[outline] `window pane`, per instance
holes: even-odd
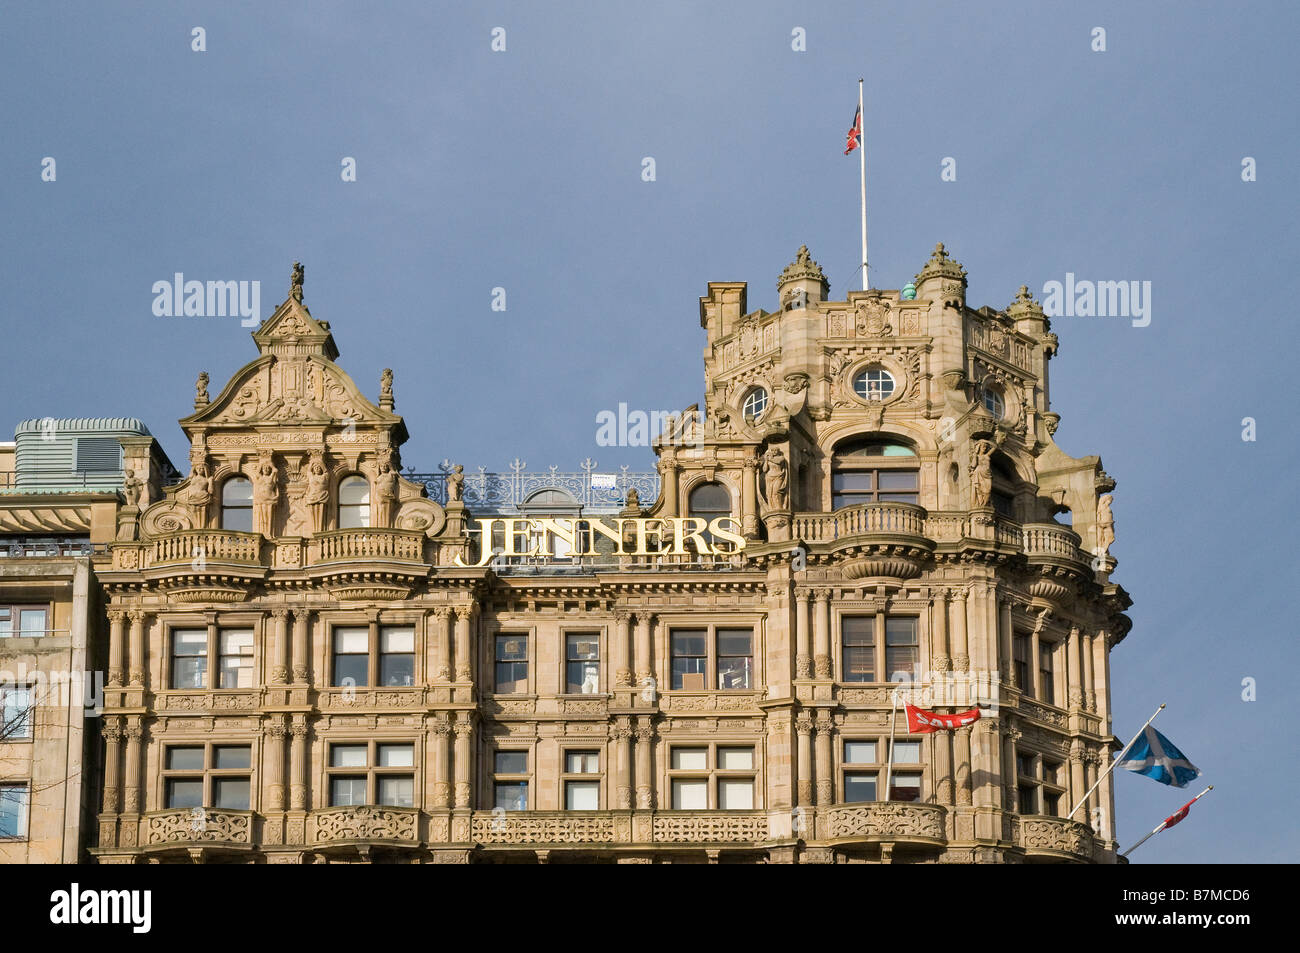
[[[673,690],[703,691],[706,687],[705,679],[707,658],[697,657],[682,657],[674,656],[672,660],[672,686]]]
[[[876,779],[874,775],[852,774],[845,774],[845,802],[876,801]]]
[[[841,629],[844,645],[849,646],[870,646],[874,644],[874,616],[844,616],[841,620]]]
[[[527,638],[521,635],[506,635],[496,637],[496,660],[501,661],[525,661],[527,657]]]
[[[335,650],[336,654],[353,653],[367,654],[369,650],[369,638],[368,629],[363,627],[351,628],[338,627],[333,630]]]
[[[893,760],[895,764],[904,764],[921,763],[921,743],[916,741],[896,741],[894,745],[894,755]]]
[[[21,837],[26,835],[27,829],[28,789],[26,784],[0,786],[0,837]]]
[[[383,654],[380,659],[380,681],[383,686],[410,686],[414,684],[414,654]]]
[[[599,782],[585,781],[567,781],[565,787],[565,809],[570,810],[599,810]]]
[[[340,504],[338,508],[338,525],[340,529],[366,528],[369,524],[369,505],[348,505]]]
[[[235,810],[250,810],[250,782],[248,778],[219,778],[214,780],[214,807]]]
[[[414,765],[413,745],[405,744],[380,744],[378,748],[378,767],[405,767]]]
[[[368,681],[368,655],[336,655],[334,661],[334,669],[333,686],[338,687],[366,685]]]
[[[720,657],[717,664],[718,682],[718,690],[745,690],[751,688],[752,664],[752,658],[746,657]]]
[[[719,748],[717,754],[719,770],[748,770],[753,768],[753,748],[747,747],[727,747]]]
[[[360,505],[369,503],[369,483],[365,477],[353,475],[342,480],[339,485],[338,498],[341,505]]]
[[[579,752],[571,751],[566,753],[566,773],[587,773],[594,774],[599,772],[599,754],[594,751],[585,751]]]
[[[352,806],[365,804],[367,797],[367,779],[363,776],[358,777],[334,777],[330,779],[330,800],[331,806]]]
[[[677,656],[707,656],[707,632],[703,630],[673,630],[671,638],[672,655]]]
[[[251,746],[219,746],[214,749],[214,762],[213,767],[217,769],[249,769],[251,762]]]
[[[580,634],[568,634],[567,639],[567,659],[572,660],[594,660],[599,658],[599,645],[598,636],[594,633],[584,633]]]
[[[495,667],[495,691],[502,694],[515,693],[526,693],[528,689],[528,669],[527,662],[498,662]]]
[[[495,755],[495,773],[502,774],[521,774],[527,772],[528,755],[526,751],[497,751]]]
[[[1018,788],[1018,801],[1019,813],[1024,814],[1034,814],[1037,812],[1036,801],[1036,787],[1032,786],[1022,786]]]
[[[726,810],[746,810],[754,808],[753,789],[754,783],[752,779],[720,779],[718,783],[719,809]]]
[[[203,806],[203,783],[201,779],[187,779],[173,778],[167,780],[166,789],[166,808],[190,808]]]
[[[671,755],[671,765],[674,770],[707,770],[708,752],[706,748],[673,748]]]
[[[844,746],[844,762],[851,764],[877,764],[876,743],[868,741],[845,741]]]
[[[202,770],[204,766],[204,749],[200,747],[172,747],[167,749],[167,770]]]
[[[525,780],[516,782],[497,782],[494,786],[494,806],[509,811],[517,811],[528,810],[527,798],[528,784]]]
[[[717,634],[719,654],[727,656],[746,656],[751,655],[752,638],[752,630],[746,629],[719,629]]]
[[[4,700],[0,708],[0,740],[27,739],[31,734],[31,697],[27,687],[14,687],[12,688],[0,688],[0,699]]]
[[[890,800],[897,801],[916,801],[920,799],[921,779],[919,775],[904,775],[894,774],[891,780]]]
[[[368,757],[366,745],[331,745],[331,767],[363,767],[367,765]]]
[[[672,808],[680,810],[708,810],[708,782],[702,779],[698,780],[689,780],[677,779],[672,782]]]
[[[833,491],[869,491],[873,489],[873,471],[839,471],[833,473],[832,486]]]
[[[222,630],[219,636],[222,654],[251,654],[253,647],[253,632],[249,630]]]
[[[1060,804],[1061,798],[1060,794],[1045,791],[1043,792],[1044,806],[1044,814],[1052,816],[1060,816]]]
[[[253,687],[253,648],[254,636],[252,630],[223,630],[219,635],[220,654],[219,689],[248,688]]]
[[[20,636],[25,637],[37,637],[45,634],[47,627],[47,614],[45,609],[25,609],[20,611]]]
[[[918,472],[914,470],[880,470],[878,474],[878,485],[880,490],[916,490],[918,486]]]
[[[413,777],[405,776],[403,777],[379,777],[378,782],[378,802],[382,805],[402,807],[414,807],[414,784]]]
[[[913,645],[917,644],[917,619],[910,618],[888,617],[886,621],[886,646]]]
[[[384,628],[381,632],[381,652],[388,653],[414,653],[414,630],[407,628]]]
[[[599,661],[571,661],[566,664],[566,692],[570,694],[591,694],[599,691]]]
[[[846,647],[844,649],[843,669],[843,681],[848,682],[870,682],[874,680],[874,649],[870,647]]]

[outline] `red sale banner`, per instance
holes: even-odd
[[[977,708],[953,714],[939,714],[910,705],[905,705],[909,733],[927,733],[939,730],[950,730],[971,724],[980,718],[980,710]]]

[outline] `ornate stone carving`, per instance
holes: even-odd
[[[247,845],[251,843],[251,814],[208,808],[197,808],[192,810],[177,810],[148,815],[145,819],[145,835],[143,842],[147,845],[194,842],[219,842]]]
[[[765,454],[763,460],[764,488],[766,500],[769,508],[773,510],[782,511],[789,509],[788,478],[788,464],[784,455],[777,447],[770,447]]]
[[[417,829],[418,811],[411,809],[363,806],[321,810],[314,813],[315,840],[320,843],[355,840],[394,840],[414,842],[418,839]]]

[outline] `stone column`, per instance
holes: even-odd
[[[637,808],[643,810],[652,810],[654,805],[654,789],[652,771],[652,749],[655,733],[651,720],[644,717],[636,729],[636,788]]]
[[[950,671],[951,661],[949,653],[948,630],[948,593],[946,588],[940,588],[932,592],[933,618],[931,645],[932,670],[940,672]]]
[[[1021,736],[1021,732],[1007,724],[1002,724],[1003,738],[1003,753],[1002,776],[1004,792],[1004,810],[1010,811],[1018,809],[1016,766],[1016,742]]]
[[[123,734],[126,740],[126,749],[124,813],[131,814],[141,813],[142,808],[140,793],[141,775],[141,754],[143,730],[138,716],[132,716],[127,719]]]
[[[659,515],[664,518],[676,518],[679,512],[678,491],[678,472],[676,458],[676,449],[672,447],[664,447],[660,457],[659,466],[661,477],[661,497],[663,501]]]
[[[295,715],[289,729],[292,737],[290,759],[290,809],[294,811],[307,811],[306,752],[308,727],[304,715]]]
[[[616,786],[615,809],[628,810],[633,808],[631,772],[631,740],[633,732],[626,719],[622,719],[610,730],[616,745]]]
[[[1082,669],[1080,647],[1080,629],[1076,626],[1071,626],[1069,633],[1067,649],[1067,707],[1071,709],[1081,708],[1083,704],[1083,696],[1081,680]]]
[[[757,504],[757,474],[758,462],[756,458],[751,455],[745,458],[742,482],[742,532],[745,538],[750,539],[757,538],[759,526]]]
[[[283,811],[285,803],[284,766],[284,739],[287,732],[282,715],[273,715],[265,729],[266,737],[267,793],[267,810],[271,812]]]
[[[636,626],[635,666],[637,686],[644,687],[647,679],[653,678],[653,668],[651,656],[651,624],[652,614],[647,612],[638,612]]]
[[[292,663],[294,684],[305,684],[308,680],[310,668],[309,663],[309,625],[310,609],[299,609],[294,612]]]
[[[796,677],[800,679],[811,679],[813,675],[813,665],[809,635],[809,610],[810,592],[806,589],[797,589],[796,594]]]
[[[1014,666],[1012,641],[1013,637],[1012,602],[1009,597],[1003,597],[999,603],[1000,610],[999,623],[999,661],[998,668],[1001,674],[1001,678],[1004,683],[1009,684],[1013,681],[1012,671]]]
[[[612,635],[611,655],[614,667],[614,684],[618,687],[632,686],[632,676],[630,656],[631,632],[631,613],[619,609],[615,614],[615,623]]]
[[[814,614],[815,630],[814,660],[816,677],[820,679],[832,678],[829,611],[830,589],[818,589],[814,592],[816,601]]]
[[[813,768],[811,734],[813,730],[813,721],[809,713],[805,712],[798,715],[796,720],[797,742],[797,803],[806,806],[813,804]]]
[[[288,619],[290,614],[288,609],[278,607],[271,610],[271,615],[274,620],[274,633],[273,662],[270,673],[270,683],[275,684],[285,684],[288,679],[289,665],[288,656],[289,650]]]
[[[106,718],[102,731],[105,741],[104,785],[102,805],[103,814],[114,814],[119,811],[121,739],[123,734],[121,718]]]
[[[956,795],[957,805],[968,806],[972,804],[971,771],[971,726],[962,726],[956,730],[955,738],[956,786]]]
[[[471,805],[471,793],[473,724],[469,721],[459,721],[454,725],[455,737],[455,807],[459,809],[468,809]],[[460,619],[458,609],[458,626]]]
[[[1084,705],[1089,712],[1096,712],[1096,698],[1094,678],[1094,652],[1093,637],[1086,633],[1081,633],[1081,651],[1083,668]]]
[[[432,807],[437,810],[445,810],[451,807],[450,746],[451,726],[445,718],[439,717],[430,722],[433,744],[433,776]],[[443,612],[440,617],[445,621],[447,613]]]
[[[829,711],[822,710],[820,719],[816,723],[816,745],[815,749],[816,761],[815,771],[816,779],[816,803],[818,807],[827,806],[833,803],[833,773],[832,736],[834,728]]]
[[[977,761],[984,773],[984,779],[976,791],[975,803],[983,806],[997,808],[1002,806],[1002,793],[1000,781],[1002,774],[1000,763],[1002,745],[997,722],[990,719],[981,719],[975,726],[977,730],[977,743],[979,754]]]
[[[970,660],[967,631],[967,593],[965,589],[958,589],[953,592],[952,668],[957,672],[970,672]]]
[[[143,610],[134,609],[129,611],[130,629],[130,645],[128,662],[130,669],[130,685],[135,686],[143,686],[147,667],[144,646],[144,621],[147,615]]]
[[[1084,765],[1086,752],[1083,741],[1074,740],[1071,745],[1069,756],[1070,772],[1070,788],[1068,796],[1071,806],[1081,798],[1086,790]],[[1085,802],[1071,818],[1088,824],[1087,807]]]
[[[954,791],[951,731],[936,731],[929,736],[935,753],[936,797],[938,803],[951,806],[954,802]]]
[[[473,607],[468,605],[455,607],[455,656],[456,668],[455,677],[457,682],[468,682],[474,680],[471,665],[471,618]],[[458,746],[460,736],[458,731]]]
[[[123,682],[124,623],[128,614],[122,610],[113,610],[108,613],[110,624],[109,663],[107,677],[107,685],[111,687],[121,686]]]

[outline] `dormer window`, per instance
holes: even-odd
[[[768,392],[763,387],[756,387],[748,393],[743,402],[742,411],[745,420],[752,424],[760,421],[768,406],[769,400]]]
[[[252,482],[243,476],[235,476],[226,480],[222,486],[221,499],[221,528],[229,531],[251,532],[253,524]]]
[[[877,365],[863,370],[856,375],[853,382],[853,388],[858,397],[868,402],[889,400],[895,389],[895,380],[889,372]]]
[[[338,527],[342,529],[363,528],[368,527],[370,522],[370,488],[368,480],[364,476],[353,475],[345,478],[339,483],[338,500]]]

